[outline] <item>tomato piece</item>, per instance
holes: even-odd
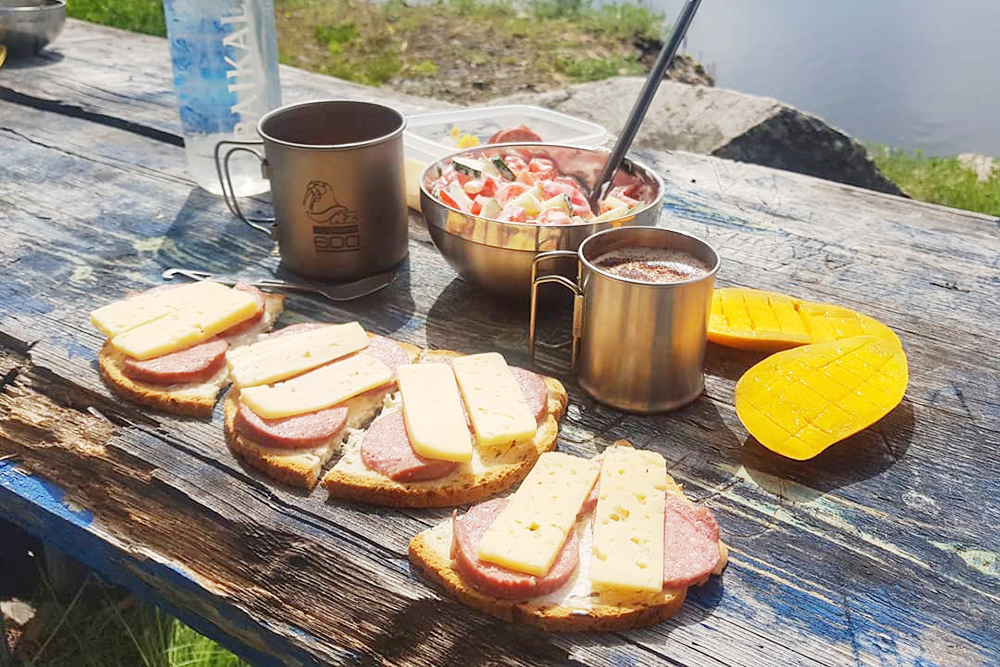
[[[502,210],[497,219],[501,221],[507,221],[523,223],[527,221],[527,217],[525,209],[523,207],[515,205],[509,205]]]
[[[542,178],[548,179],[557,177],[559,174],[552,160],[544,158],[534,158],[530,160],[528,167],[530,172],[538,174]]]
[[[449,206],[457,209],[462,210],[462,208],[456,200],[445,190],[441,190],[438,195],[442,202]]]
[[[513,156],[506,156],[503,158],[508,167],[515,175],[519,175],[520,173],[528,168],[528,164],[520,157],[511,155]]]
[[[497,181],[495,178],[487,176],[484,180],[482,190],[478,193],[487,197],[491,197],[495,195],[497,190]]]
[[[455,172],[455,178],[459,183],[459,184],[464,186],[471,178],[467,175],[460,172]]]
[[[533,185],[540,179],[539,175],[533,173],[527,170],[524,170],[518,174],[517,181],[529,185]]]
[[[571,218],[563,209],[553,208],[541,212],[535,221],[540,224],[555,225],[562,225],[569,224],[572,222]]]
[[[483,181],[476,179],[470,179],[463,184],[464,191],[468,194],[474,196],[482,192],[483,186]]]
[[[496,197],[501,206],[511,199],[525,193],[529,188],[525,184],[517,182],[512,183],[506,183],[499,186],[497,190]]]
[[[588,220],[594,217],[594,215],[588,204],[585,203],[581,205],[574,202],[573,208],[573,215],[582,217]]]

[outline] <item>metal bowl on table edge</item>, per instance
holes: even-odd
[[[574,177],[588,188],[593,186],[609,154],[606,150],[555,144],[531,143],[487,145],[460,151],[429,164],[422,173],[420,180],[421,205],[429,233],[437,249],[453,269],[463,278],[494,294],[524,300],[529,298],[532,260],[540,253],[555,250],[576,250],[582,241],[595,232],[619,226],[655,226],[660,213],[664,191],[663,180],[648,167],[634,160],[625,159],[614,183],[637,183],[644,204],[623,217],[604,221],[559,225],[507,222],[484,218],[450,207],[431,195],[430,187],[442,169],[454,158],[478,159],[484,155],[517,155],[528,161],[532,156],[552,159],[561,174]],[[575,280],[576,261],[561,259],[539,269],[541,273],[558,273]]]
[[[15,1],[0,1],[0,45],[6,46],[10,57],[37,54],[58,37],[66,20],[66,5],[64,0],[43,0],[39,2],[31,2],[24,0]]]

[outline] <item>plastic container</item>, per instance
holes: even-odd
[[[591,148],[602,145],[607,137],[606,129],[595,123],[539,107],[524,105],[498,106],[461,109],[407,116],[407,129],[404,133],[404,148],[406,157],[426,162],[430,162],[460,150],[451,136],[452,129],[457,127],[461,134],[472,134],[478,137],[481,144],[485,144],[492,135],[502,129],[525,125],[535,132],[546,142],[576,145]]]
[[[223,193],[215,167],[214,151],[217,143],[224,140],[257,140],[256,123],[263,114],[279,106],[281,102],[274,10],[271,0],[166,0],[164,6],[176,90],[189,170],[195,181],[204,189],[215,194]],[[239,197],[269,191],[269,182],[262,178],[258,159],[243,153],[234,156],[231,165],[235,193]]]

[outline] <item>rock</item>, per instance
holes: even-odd
[[[880,172],[858,141],[819,118],[773,99],[719,88],[689,85],[665,80],[661,84],[634,143],[635,147],[694,152],[783,169],[882,192],[905,196],[903,192]],[[643,83],[641,77],[617,77],[601,81],[575,85],[559,91],[517,95],[491,100],[490,104],[533,104],[592,120],[602,125],[614,136],[620,132]]]
[[[6,623],[16,627],[22,627],[28,624],[35,616],[36,612],[33,606],[23,601],[15,599],[0,602],[0,611]]]
[[[1000,172],[1000,166],[994,158],[984,155],[969,153],[964,153],[957,156],[959,163],[965,168],[976,173],[977,181],[981,183],[989,180],[993,177],[995,172]]]

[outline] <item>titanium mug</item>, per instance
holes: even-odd
[[[700,395],[704,387],[703,365],[715,275],[720,263],[718,255],[710,245],[690,235],[656,227],[621,227],[601,231],[586,238],[576,251],[554,251],[539,254],[533,262],[529,330],[529,352],[533,361],[536,347],[554,348],[572,345],[572,367],[582,388],[600,402],[631,412],[648,413],[669,411],[690,403]],[[606,272],[592,262],[611,250],[633,247],[664,248],[687,252],[710,267],[704,275],[681,282],[655,283],[625,278]],[[568,343],[554,344],[536,341],[536,320],[539,284],[554,283],[564,286],[574,294],[572,338]],[[538,275],[538,264],[563,257],[575,257],[578,264],[577,282],[559,275]]]
[[[292,104],[273,110],[260,119],[257,128],[261,141],[221,141],[215,148],[216,165],[227,206],[241,220],[276,239],[283,264],[291,271],[314,278],[335,281],[348,281],[383,272],[401,262],[408,253],[408,217],[405,199],[403,144],[404,117],[393,109],[373,103],[341,100],[329,100]],[[229,166],[231,157],[238,152],[248,152],[261,161],[262,176],[270,180],[274,218],[245,217],[233,192]],[[263,146],[263,156],[254,148]]]

